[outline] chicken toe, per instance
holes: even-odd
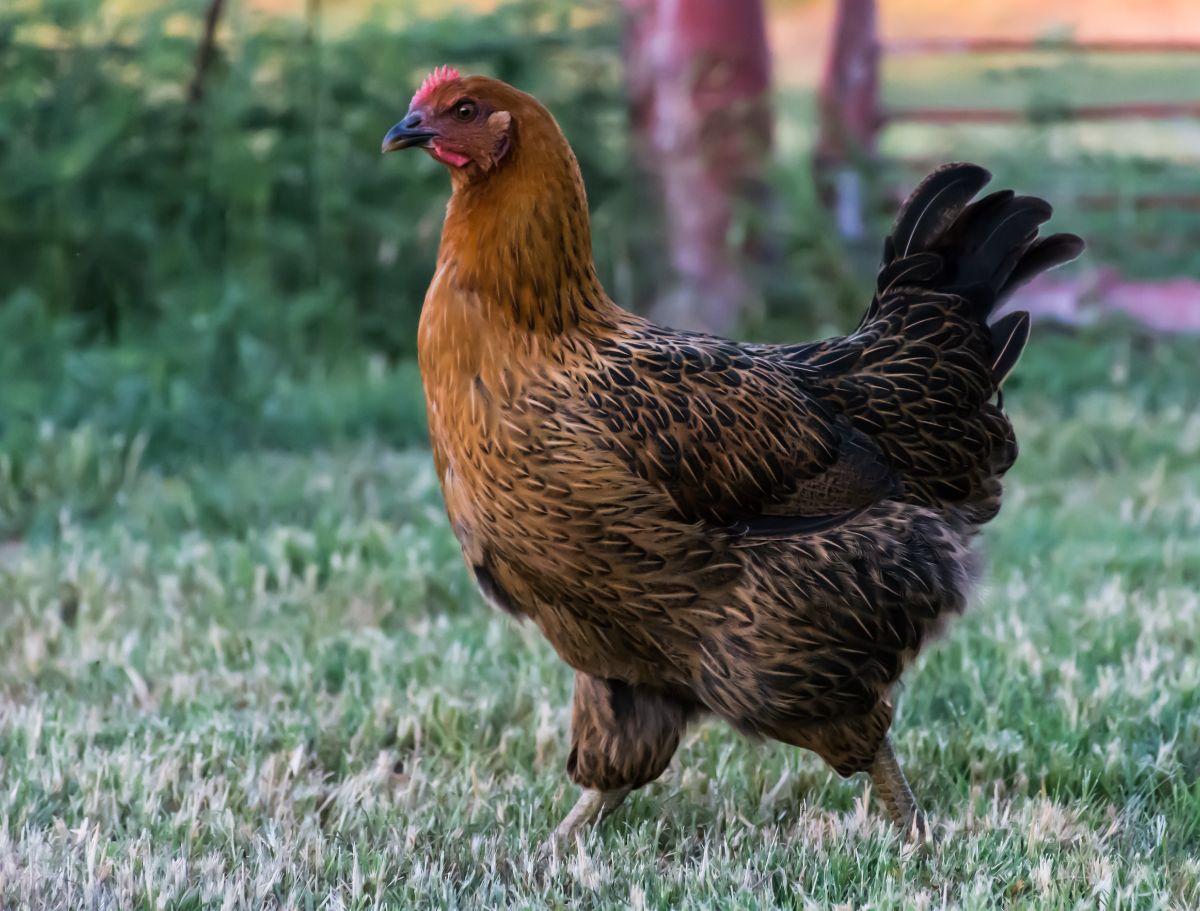
[[[915,842],[925,842],[929,833],[926,819],[914,796],[891,745],[890,738],[885,738],[878,750],[870,771],[872,781],[884,806],[895,824],[906,837]]]
[[[590,825],[599,823],[621,804],[632,789],[626,787],[610,790],[584,789],[579,799],[545,844],[545,852],[555,856],[575,838],[581,837],[585,829]]]

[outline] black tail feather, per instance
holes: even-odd
[[[1052,207],[1041,198],[1015,195],[1012,190],[1003,190],[970,202],[992,176],[984,169],[974,164],[956,163],[939,168],[919,185],[901,209],[891,236],[885,241],[883,263],[877,279],[877,292],[870,311],[878,311],[879,300],[896,287],[919,288],[955,295],[967,301],[970,313],[985,324],[998,305],[1039,273],[1075,259],[1084,250],[1084,242],[1073,234],[1058,234],[1039,240],[1039,229],[1052,215]],[[993,376],[997,387],[1013,368],[1029,335],[1028,313],[1013,313],[991,326]]]
[[[916,189],[899,215],[889,240],[892,256],[885,255],[885,260],[890,260],[893,256],[906,257],[929,248],[935,240],[947,230],[970,201],[990,180],[992,175],[984,168],[971,164],[951,164],[934,171]]]
[[[1004,317],[989,326],[994,354],[991,368],[994,385],[999,388],[1015,365],[1028,340],[1030,329],[1030,317],[1027,311],[1016,311]]]
[[[1085,250],[1085,242],[1075,234],[1060,233],[1037,241],[1026,250],[1001,290],[997,302],[1002,302],[1012,295],[1015,291],[1043,272],[1074,260]]]

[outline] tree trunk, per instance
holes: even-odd
[[[765,173],[771,148],[770,61],[762,0],[625,0],[629,21],[626,46],[633,121],[639,157],[661,191],[673,284],[656,301],[651,315],[668,325],[724,333],[757,298],[745,266],[761,249],[745,219],[767,200]]]
[[[840,234],[846,240],[862,242],[866,236],[866,190],[863,185],[861,165],[874,154],[880,121],[879,100],[879,77],[880,51],[877,30],[876,0],[838,0],[832,46],[822,77],[819,94],[820,131],[814,161],[818,188],[824,203],[832,212]]]
[[[206,13],[203,37],[196,53],[192,76],[187,93],[189,104],[195,106],[202,100],[205,88],[205,79],[216,52],[217,32],[223,10],[223,0],[210,0]]]

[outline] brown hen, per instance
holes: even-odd
[[[419,324],[419,351],[434,456],[453,530],[485,597],[506,612],[532,620],[576,675],[568,775],[586,791],[555,834],[562,840],[664,771],[691,717],[712,712],[746,734],[812,749],[842,776],[868,771],[892,819],[905,831],[922,835],[925,823],[889,744],[894,688],[907,665],[948,617],[963,611],[977,570],[971,539],[999,510],[1002,477],[1018,452],[998,391],[1028,338],[1029,315],[1017,312],[989,324],[990,313],[1021,283],[1080,254],[1084,243],[1074,235],[1037,236],[1052,210],[1045,201],[1004,191],[971,202],[990,175],[973,164],[946,165],[924,180],[902,210],[885,248],[874,299],[851,335],[804,345],[751,345],[659,327],[614,305],[593,270],[585,192],[574,156],[551,114],[536,100],[504,83],[443,68],[430,75],[383,148],[422,147],[449,168],[453,184],[438,261]]]

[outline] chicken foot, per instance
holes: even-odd
[[[555,853],[589,826],[601,821],[620,805],[631,791],[657,779],[669,763],[693,709],[664,693],[611,678],[599,678],[579,671],[576,675],[572,712],[571,747],[567,761],[567,774],[583,791],[577,803],[555,830],[545,847],[548,852]]]
[[[924,842],[928,836],[928,828],[926,819],[914,796],[893,749],[889,738],[885,738],[879,748],[870,770],[872,781],[884,806],[895,824],[907,837],[916,842]]]
[[[612,790],[584,789],[580,797],[572,809],[557,827],[545,845],[547,853],[556,854],[570,843],[573,838],[580,837],[588,826],[599,823],[621,804],[632,789],[625,787]]]

